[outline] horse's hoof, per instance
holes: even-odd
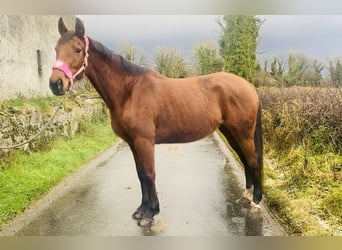
[[[241,198],[238,200],[237,201],[237,202],[246,207],[248,207],[252,201],[252,195],[253,197],[252,191],[253,193],[252,189],[246,189],[243,193]]]
[[[250,204],[251,208],[251,212],[255,212],[256,213],[261,211],[261,207],[260,204],[257,204],[252,201]]]
[[[237,204],[238,203],[244,206],[245,207],[246,207],[250,206],[251,202],[251,200],[250,200],[245,197],[241,197],[241,198],[237,200]]]
[[[251,203],[251,200],[245,197],[242,197],[236,201],[240,202],[238,203],[249,204]]]
[[[145,218],[141,220],[138,222],[138,224],[139,226],[144,227],[149,227],[153,225],[154,219],[150,218]]]
[[[144,213],[143,213],[139,211],[135,211],[132,216],[133,219],[138,220],[142,220],[144,217]]]

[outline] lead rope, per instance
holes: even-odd
[[[22,146],[36,139],[48,126],[54,119],[56,116],[58,112],[62,107],[62,105],[63,107],[62,102],[56,109],[54,114],[50,119],[41,129],[38,133],[27,140],[18,144],[13,145],[9,146],[0,146],[0,150],[3,150],[17,148]]]

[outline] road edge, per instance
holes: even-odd
[[[217,132],[213,132],[213,138],[217,143],[220,150],[224,155],[229,162],[233,172],[237,178],[242,188],[245,188],[243,184],[244,182],[245,184],[245,179],[244,172],[240,164],[235,158],[230,150],[226,144]],[[275,234],[278,236],[288,236],[288,235],[284,228],[277,220],[273,215],[267,206],[262,200],[260,204],[261,205],[261,209],[262,215],[264,220],[273,225],[277,232]]]

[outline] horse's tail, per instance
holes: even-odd
[[[262,110],[260,100],[258,110],[256,124],[254,138],[255,148],[257,156],[257,159],[260,170],[261,178],[261,183],[263,180],[263,148],[262,129],[262,123],[261,118],[262,114]]]

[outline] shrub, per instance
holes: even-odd
[[[262,88],[258,89],[259,94],[263,106],[264,118],[264,139],[278,149],[289,149],[292,145],[305,144],[318,153],[325,151],[332,151],[336,153],[340,153],[342,149],[342,89],[336,88],[314,88],[295,87],[291,88]]]
[[[342,173],[342,91],[338,88],[309,88],[299,87],[285,88],[258,88],[263,108],[263,134],[266,158],[272,158],[265,163],[273,162],[265,167],[265,184],[266,202],[278,215],[284,223],[290,234],[318,235],[325,234],[333,234],[341,231],[342,191],[341,187]],[[334,226],[321,227],[322,219],[326,221]]]

